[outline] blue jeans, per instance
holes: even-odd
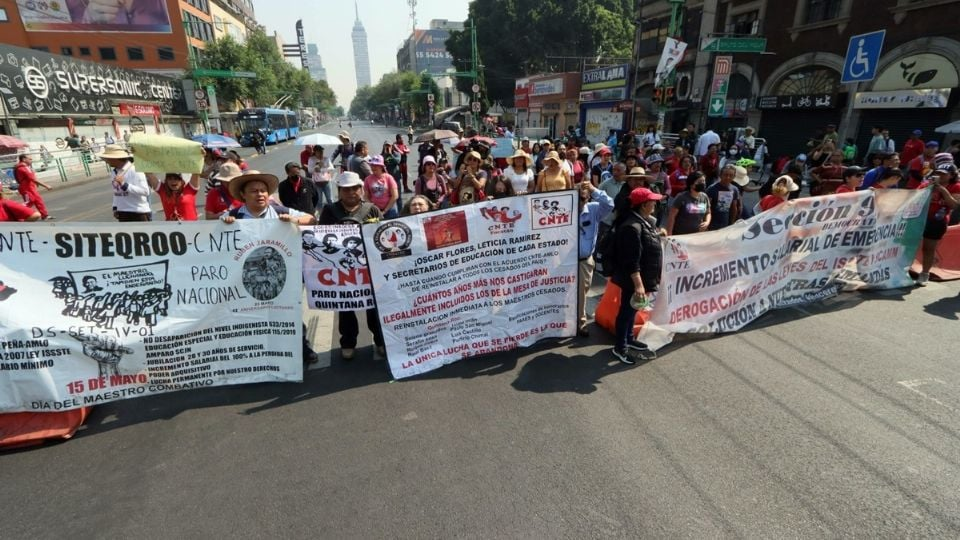
[[[321,207],[324,203],[324,199],[328,203],[333,203],[332,195],[331,191],[330,182],[329,181],[325,182],[316,182],[316,186],[319,194],[319,202],[318,207]]]
[[[391,208],[385,212],[383,216],[384,219],[391,219],[399,217],[399,213],[397,209],[395,208]]]
[[[637,312],[631,305],[631,299],[634,293],[634,289],[631,283],[630,286],[621,288],[620,306],[615,323],[615,348],[622,351],[626,349],[626,345],[633,337],[633,327]]]

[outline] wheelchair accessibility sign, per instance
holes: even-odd
[[[852,36],[848,45],[841,79],[841,83],[867,82],[875,78],[886,30],[880,30],[874,32]]]

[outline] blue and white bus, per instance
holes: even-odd
[[[259,130],[263,130],[268,144],[274,144],[298,137],[299,131],[298,116],[296,112],[284,109],[262,108],[243,109],[237,113],[237,120],[239,124],[241,133],[239,142],[245,146],[254,146],[253,134]]]

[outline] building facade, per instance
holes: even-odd
[[[307,53],[305,57],[307,62],[309,72],[312,79],[318,81],[327,81],[327,74],[322,62],[317,45],[312,43],[307,45]]]
[[[366,33],[359,16],[359,8],[355,2],[356,19],[351,34],[354,56],[354,63],[357,83],[357,87],[372,86],[367,37]]]
[[[579,99],[582,74],[578,72],[540,74],[517,80],[515,84],[514,101],[516,112],[516,126],[524,133],[539,133],[547,136],[554,137],[564,132],[568,126],[578,126],[580,116]]]
[[[678,66],[673,100],[664,107],[655,103],[654,73],[668,33],[671,5],[665,0],[648,0],[639,4],[635,82],[633,87],[635,126],[654,120],[660,112],[666,113],[665,131],[676,131],[688,121],[720,132],[748,125],[758,127],[758,134],[770,140],[773,154],[795,154],[807,150],[809,141],[818,140],[827,124],[835,124],[843,136],[853,138],[861,149],[866,147],[872,125],[888,127],[898,147],[915,128],[924,132],[924,138],[944,137],[933,132],[936,127],[960,117],[958,82],[960,67],[960,29],[950,15],[960,12],[960,1],[954,0],[718,0],[687,1],[684,5],[680,39],[689,44],[683,60]],[[850,37],[879,30],[886,32],[874,80],[857,84],[840,83]],[[721,114],[715,117],[708,111],[716,57],[729,57],[732,62]],[[766,45],[762,52],[715,52],[699,50],[715,38],[765,38]]]

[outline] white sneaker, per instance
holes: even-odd
[[[923,272],[918,275],[916,281],[916,285],[922,287],[926,286],[929,279],[929,272]]]
[[[341,350],[343,360],[350,360],[354,358],[355,353],[355,349],[351,348],[345,348]]]

